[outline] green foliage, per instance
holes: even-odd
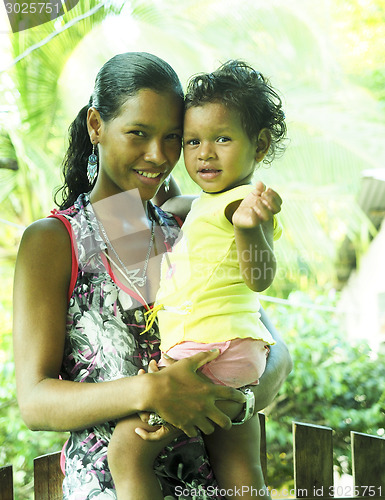
[[[321,296],[313,304],[308,295],[297,292],[289,297],[299,307],[266,306],[268,313],[288,344],[294,363],[294,368],[276,399],[267,410],[268,470],[269,477],[268,484],[275,488],[285,484],[293,485],[292,438],[292,421],[296,421],[327,426],[333,429],[334,460],[336,468],[339,472],[351,472],[350,467],[346,465],[346,456],[350,464],[350,430],[376,435],[384,435],[385,397],[385,355],[372,352],[365,340],[354,342],[348,338],[338,315],[326,310],[310,309],[313,305],[326,308],[334,305],[335,301]],[[302,307],[306,303],[310,308]]]
[[[385,103],[385,79],[384,56],[381,41],[385,36],[385,6],[383,0],[364,0],[358,1],[341,0],[333,3],[332,11],[334,22],[338,23],[339,29],[335,33],[339,46],[342,47],[340,60],[347,74],[357,83],[368,88],[374,95],[378,99]]]
[[[33,459],[38,456],[60,450],[67,438],[64,433],[42,432],[33,432],[29,430],[21,419],[16,399],[14,367],[11,355],[11,342],[10,335],[2,334],[0,346],[0,465],[13,464],[15,498],[22,500],[32,498],[33,484]]]
[[[0,466],[12,464],[13,468],[15,491],[15,500],[30,500],[33,496],[33,459],[38,456],[55,451],[59,451],[67,438],[66,433],[42,432],[33,432],[28,429],[21,418],[16,397],[15,376],[12,349],[10,302],[12,297],[11,288],[12,270],[9,266],[7,269],[2,268],[2,293],[0,305],[0,316],[2,320],[0,327]]]
[[[85,0],[59,18],[43,25],[13,34],[12,39],[13,56],[20,59],[13,67],[10,74],[17,90],[15,94],[22,124],[31,137],[43,145],[45,150],[49,149],[49,141],[52,137],[53,132],[52,127],[58,104],[58,77],[61,73],[64,66],[76,47],[93,28],[103,20],[111,12],[118,14],[120,9],[116,7],[106,7],[95,0]],[[36,49],[31,51],[31,47]],[[41,99],[36,99],[37,95]]]
[[[107,6],[94,0],[81,2],[60,18],[42,25],[10,35],[11,51],[14,63],[6,72],[0,72],[0,106],[7,111],[0,116],[0,210],[5,221],[24,227],[39,218],[46,216],[53,206],[52,195],[54,188],[60,184],[60,166],[64,153],[64,138],[66,134],[60,114],[58,81],[64,67],[78,45],[94,27],[100,24],[110,14],[119,14],[121,7],[117,4]],[[7,241],[1,225],[0,247],[7,246]],[[15,257],[16,243],[13,247],[13,258]]]

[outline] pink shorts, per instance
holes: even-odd
[[[200,369],[202,373],[213,381],[214,383],[238,388],[247,385],[258,385],[260,377],[265,369],[269,348],[264,341],[247,338],[217,343],[198,343],[190,341],[184,342],[173,347],[167,352],[168,356],[176,360],[182,359],[198,353],[214,349],[219,349],[221,354],[214,360],[206,364]],[[162,357],[158,366],[164,366]]]

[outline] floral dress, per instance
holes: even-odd
[[[60,374],[62,379],[85,383],[96,383],[136,375],[141,367],[145,369],[151,359],[158,360],[160,354],[158,333],[153,328],[143,335],[145,305],[132,293],[111,276],[103,252],[106,246],[100,234],[98,222],[87,194],[81,194],[72,208],[62,211],[53,211],[51,216],[62,220],[70,234],[72,245],[72,275],[68,309],[63,363]],[[115,421],[71,433],[65,448],[65,476],[63,484],[63,500],[117,499],[107,460],[107,447],[116,423]],[[222,498],[216,494],[217,489],[201,437],[191,439],[181,437],[162,450],[155,463],[155,469],[162,486],[164,497],[168,499],[213,498]],[[178,235],[179,226],[172,216],[151,204],[151,216],[161,228],[166,247],[170,247]]]

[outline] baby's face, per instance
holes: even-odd
[[[239,114],[235,111],[218,102],[214,102],[187,109],[184,121],[183,147],[185,166],[191,178],[206,192],[212,193],[224,191],[237,186],[250,183],[255,168],[257,155],[257,140],[252,142],[244,130]]]

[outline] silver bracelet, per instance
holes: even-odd
[[[157,414],[155,412],[151,412],[149,416],[147,424],[151,426],[164,425],[166,424],[166,421]]]
[[[238,417],[234,420],[232,422],[233,425],[239,425],[243,424],[249,420],[254,414],[255,404],[255,397],[253,391],[247,387],[243,387],[238,389],[246,396],[246,400],[244,404],[244,408]]]

